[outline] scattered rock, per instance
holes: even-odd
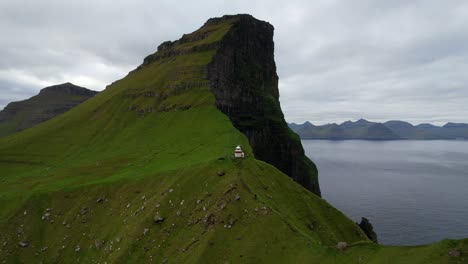
[[[203,201],[199,199],[198,199],[196,202],[196,204],[199,204]]]
[[[156,215],[154,218],[154,222],[157,224],[162,223],[165,219],[159,215]]]
[[[240,200],[240,195],[238,194],[236,194],[234,199],[237,201]]]
[[[20,235],[24,234],[24,230],[23,227],[19,227],[17,231],[19,235]]]
[[[146,196],[144,195],[140,198],[143,200],[147,199],[146,198]]]
[[[100,250],[104,244],[104,241],[98,239],[97,238],[94,242],[96,249]]]
[[[145,228],[143,232],[143,235],[146,236],[148,234],[149,230],[148,228]]]
[[[75,247],[75,251],[76,253],[80,252],[81,249],[79,245]]]
[[[205,223],[208,225],[212,225],[216,223],[216,219],[214,215],[215,214],[212,214],[208,215],[205,219]]]
[[[44,247],[40,249],[40,252],[44,252],[48,250],[48,247]]]
[[[48,211],[47,213],[46,213],[42,216],[42,220],[49,220],[51,215]]]
[[[18,241],[18,246],[22,248],[25,248],[29,246],[29,243],[26,241],[20,241],[19,243]]]
[[[169,189],[169,193],[172,193],[174,191],[171,187],[171,189]]]
[[[25,210],[23,213],[23,215],[27,215],[27,211]]]
[[[461,251],[458,249],[450,249],[448,253],[449,256],[452,257],[457,258],[461,256]]]
[[[131,206],[129,202],[126,207],[129,208]]]
[[[103,202],[105,199],[104,197],[101,197],[97,199],[96,202],[99,203]]]
[[[185,201],[186,200],[182,200],[180,204],[181,205],[183,205]]]
[[[161,207],[160,206],[159,202],[158,205],[157,203],[155,207],[157,208]]]
[[[86,215],[88,212],[88,208],[87,207],[83,207],[82,209],[81,207],[81,215]]]
[[[181,215],[181,211],[179,209],[176,213],[177,216],[180,216]]]
[[[222,203],[220,206],[220,209],[225,209],[226,207],[226,203]]]
[[[224,176],[225,174],[225,172],[223,171],[218,171],[217,174],[219,176]]]
[[[337,249],[342,250],[346,250],[348,245],[347,242],[338,242],[337,246],[336,247]]]

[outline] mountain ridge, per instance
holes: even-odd
[[[64,113],[99,93],[86,88],[74,85],[74,84],[68,82],[66,83],[50,86],[41,89],[39,93],[31,98],[20,101],[9,103],[4,109],[0,111],[0,137],[6,136],[34,126]]]
[[[329,124],[317,126],[307,122],[302,124],[288,123],[291,129],[297,133],[303,139],[327,139],[340,140],[353,139],[376,140],[419,140],[456,139],[468,139],[468,124],[460,123],[448,123],[442,126],[436,126],[431,124],[425,123],[417,125],[413,125],[408,122],[397,120],[392,120],[381,123],[369,121],[363,119],[356,121],[346,121],[340,124]],[[377,126],[381,129],[379,136],[375,136],[372,126]]]

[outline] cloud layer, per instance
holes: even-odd
[[[84,0],[80,1],[46,0],[38,1],[9,0],[0,2],[0,29],[3,36],[0,41],[0,109],[11,101],[28,98],[45,86],[69,81],[96,90],[102,90],[109,83],[124,76],[135,67],[163,41],[177,39],[184,33],[194,31],[210,17],[239,13],[249,13],[260,19],[268,21],[275,26],[276,59],[280,78],[281,103],[288,121],[299,122],[309,120],[315,123],[339,122],[350,119],[366,118],[377,121],[400,119],[416,123],[428,122],[440,124],[448,121],[468,122],[468,44],[468,2],[463,0],[443,1],[377,1],[367,0],[345,1],[332,0],[312,1],[178,1],[137,1]]]

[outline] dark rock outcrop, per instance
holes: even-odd
[[[358,224],[361,229],[372,242],[378,243],[377,234],[374,232],[373,227],[369,220],[367,218],[363,217],[361,218],[361,222]]]
[[[236,19],[230,29],[218,44],[217,51],[208,67],[208,77],[211,82],[211,89],[216,99],[216,106],[229,117],[235,127],[247,136],[256,158],[273,165],[315,194],[320,195],[316,166],[305,156],[299,137],[290,130],[285,121],[279,102],[278,79],[274,57],[273,26],[266,22],[258,20],[249,15],[237,15],[207,20],[206,26],[212,23],[219,23],[227,19]]]
[[[39,94],[26,100],[9,103],[0,113],[0,137],[8,135],[28,128],[48,120],[54,117],[64,113],[92,97],[96,95],[98,92],[68,83],[47,87],[42,89]]]

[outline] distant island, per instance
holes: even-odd
[[[439,139],[452,140],[464,140],[468,139],[468,124],[464,123],[448,123],[442,126],[436,126],[431,124],[425,123],[417,125],[413,125],[407,122],[396,120],[389,121],[382,123],[374,122],[363,119],[356,121],[349,121],[339,124],[335,123],[317,126],[309,122],[301,124],[289,123],[289,127],[303,139],[318,139],[341,140],[355,139],[368,140],[435,140]]]

